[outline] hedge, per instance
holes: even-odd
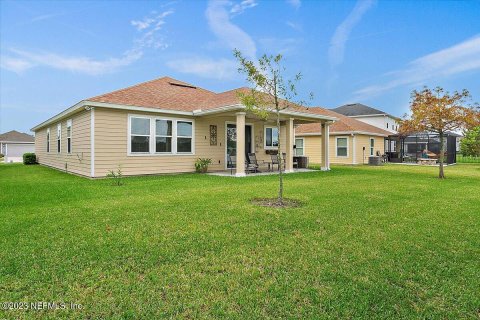
[[[23,155],[23,164],[27,165],[36,164],[37,162],[35,153],[26,153],[24,154]]]

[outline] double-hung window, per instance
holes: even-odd
[[[69,153],[69,155],[72,151],[72,120],[70,119],[71,120],[67,120],[67,129],[66,127],[67,133],[67,153]]]
[[[193,123],[190,121],[177,121],[177,153],[191,153],[192,151],[192,145]]]
[[[375,140],[374,138],[370,138],[370,156],[373,156],[374,154]]]
[[[276,127],[265,127],[265,146],[264,144],[265,149],[276,149],[278,146],[278,128]]]
[[[131,118],[130,139],[130,151],[133,153],[150,153],[150,134],[151,130],[150,125],[150,118],[133,117]]]
[[[50,152],[50,128],[47,129],[46,141],[47,139],[46,144],[46,151],[47,153]]]
[[[348,138],[346,137],[337,137],[336,140],[336,156],[339,157],[348,157]]]
[[[304,156],[304,139],[302,138],[296,138],[295,141],[295,147],[296,145],[295,154],[297,156]]]
[[[129,118],[129,142],[128,153],[133,155],[144,154],[156,155],[169,154],[190,154],[194,153],[194,121],[170,118],[163,118],[152,116],[131,115]]]
[[[158,153],[172,153],[172,140],[173,134],[172,130],[173,128],[172,124],[172,120],[157,119],[155,122],[155,145],[156,143],[155,152]]]
[[[61,151],[61,124],[60,122],[57,126],[57,153],[60,153]]]

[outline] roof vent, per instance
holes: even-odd
[[[181,87],[196,89],[197,87],[191,85],[185,84],[176,83],[172,82],[169,82],[170,85]]]

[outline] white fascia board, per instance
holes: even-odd
[[[321,115],[308,113],[304,112],[293,111],[289,110],[283,110],[279,113],[283,115],[288,115],[294,117],[301,117],[311,119],[326,120],[334,122],[338,120],[338,118],[334,117]]]
[[[388,135],[381,134],[377,133],[373,133],[361,131],[340,131],[336,132],[330,132],[330,135],[356,135],[360,134],[361,135],[378,136],[383,137],[387,137]],[[321,136],[321,132],[317,132],[313,133],[297,133],[294,135],[299,136]]]
[[[201,116],[219,113],[230,111],[241,110],[245,110],[246,108],[244,105],[240,104],[233,104],[235,105],[230,105],[204,110],[199,109],[193,111],[193,115],[196,116]]]
[[[55,122],[75,112],[80,109],[87,107],[100,107],[113,109],[124,110],[140,111],[156,113],[164,113],[169,114],[182,115],[193,116],[193,113],[189,111],[181,111],[165,109],[154,108],[148,107],[141,107],[128,105],[114,104],[110,103],[96,102],[84,100],[69,108],[49,119],[30,129],[31,131],[35,131],[53,122]]]
[[[20,144],[32,144],[36,143],[34,141],[32,142],[15,141],[0,141],[0,143],[9,144],[7,143]]]

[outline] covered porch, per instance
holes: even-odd
[[[232,112],[220,112],[208,115],[205,119],[225,127],[218,129],[219,135],[218,139],[221,146],[223,143],[224,166],[216,165],[213,174],[243,177],[252,174],[273,174],[278,173],[279,167],[275,160],[281,155],[285,173],[308,171],[304,169],[294,165],[295,161],[295,139],[294,128],[298,125],[308,123],[321,123],[322,131],[322,170],[330,170],[329,157],[329,125],[337,119],[331,117],[310,113],[285,110],[281,111],[280,134],[280,142],[277,137],[278,133],[276,122],[276,116],[272,113],[267,120],[261,119],[254,113],[243,109]]]

